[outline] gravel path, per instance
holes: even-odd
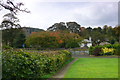
[[[79,59],[77,58],[74,59],[74,60],[65,66],[56,74],[51,78],[64,78],[64,76],[65,74],[73,63]]]

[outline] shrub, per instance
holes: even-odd
[[[114,51],[114,49],[112,48],[108,48],[104,47],[106,48],[102,48],[103,53],[101,54],[106,55],[113,55]]]
[[[102,52],[101,47],[100,46],[96,46],[93,51],[93,54],[96,56],[100,56]]]
[[[102,51],[101,48],[102,50],[102,46],[94,46],[93,48],[93,46],[89,48],[89,54],[92,55],[98,56],[101,55]]]
[[[94,55],[94,53],[93,52],[95,47],[91,46],[89,49],[89,53],[90,55]]]
[[[3,48],[1,49],[11,49],[13,48],[7,45],[5,45],[1,47]]]
[[[120,44],[114,44],[112,45],[111,43],[110,45],[106,45],[102,46],[98,45],[100,46],[93,46],[89,48],[89,54],[92,55],[98,56],[101,55],[120,55]]]
[[[15,78],[19,80],[25,78],[40,78],[46,74],[52,73],[58,70],[62,67],[65,62],[71,59],[71,53],[65,50],[60,51],[46,52],[42,53],[36,52],[25,52],[21,50],[14,50],[10,49],[12,50],[6,50],[2,52],[2,58],[3,64],[2,66],[3,70],[2,68],[3,75],[3,79],[8,79],[8,80],[12,78]]]
[[[120,55],[120,44],[114,44],[113,47],[115,49],[114,54],[116,55]]]

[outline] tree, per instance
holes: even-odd
[[[6,14],[2,17],[4,18],[1,24],[0,28],[5,29],[16,28],[20,28],[21,27],[19,23],[18,25],[19,20],[14,14],[10,13]]]
[[[26,12],[26,13],[30,13],[31,12],[26,9],[21,9],[21,6],[24,6],[24,4],[20,2],[18,3],[14,3],[14,1],[10,0],[5,1],[7,2],[0,1],[0,7],[10,11],[10,13],[4,15],[3,18],[4,18],[0,26],[1,29],[2,27],[2,33],[3,31],[2,37],[3,41],[2,39],[3,44],[8,45],[12,47],[14,47],[14,44],[17,43],[13,41],[15,40],[13,39],[18,38],[18,35],[21,35],[19,33],[21,32],[21,28],[19,27],[21,27],[19,23],[18,25],[19,20],[16,16],[19,11]],[[15,41],[19,41],[20,40],[16,40]],[[21,37],[21,38],[25,39],[22,37]]]
[[[119,42],[120,44],[120,26],[118,26],[114,28],[116,35],[118,36]]]
[[[0,1],[0,7],[2,7],[7,10],[9,10],[11,13],[18,14],[16,13],[20,11],[29,13],[31,12],[26,9],[28,8],[22,9],[21,10],[21,6],[25,5],[21,2],[17,3],[15,3],[11,0],[6,0],[8,1],[4,2],[1,0]]]
[[[66,48],[75,47],[79,47],[78,41],[79,43],[81,41],[81,37],[77,34],[73,33],[68,33],[64,32],[64,33],[59,31],[55,32],[57,31],[51,32],[47,31],[45,32],[37,32],[33,33],[27,38],[26,43],[29,47],[31,46],[35,48],[35,47],[40,48]]]
[[[19,19],[14,15],[18,15],[16,14],[20,11],[29,13],[31,12],[26,9],[21,9],[21,6],[25,5],[24,4],[20,2],[19,3],[15,3],[11,0],[7,0],[6,2],[0,1],[0,7],[4,7],[3,8],[10,11],[10,13],[6,14],[3,16],[4,20],[3,19],[2,23],[0,27],[2,28],[6,27],[7,29],[8,27],[11,28],[14,26],[17,27],[21,27],[19,26],[21,25],[17,24],[14,23],[19,22]]]
[[[75,22],[68,22],[66,23],[69,31],[73,33],[78,33],[79,34],[81,30],[80,29],[81,26],[77,23]]]
[[[2,17],[4,17],[4,19],[1,24],[0,28],[5,28],[3,27],[9,28],[13,28],[15,25],[15,29],[16,27],[20,27],[20,25],[18,24],[14,24],[20,21],[19,20],[15,15],[18,15],[16,14],[20,11],[29,13],[31,12],[26,9],[28,8],[22,9],[21,10],[21,6],[25,5],[21,2],[17,3],[15,3],[11,0],[6,0],[8,1],[4,2],[1,0],[0,3],[0,7],[4,8],[5,9],[10,11],[10,13],[6,14]],[[6,19],[6,17],[7,17],[7,18]]]
[[[67,32],[80,34],[81,29],[80,31],[80,25],[78,23],[74,22],[67,22],[66,24],[63,22],[59,22],[61,23],[56,23],[47,29],[49,31],[67,31]]]
[[[107,34],[108,25],[104,25],[103,28],[103,33],[106,34]]]
[[[21,34],[24,35],[24,33],[21,28],[13,28],[9,29],[6,29],[2,30],[2,41],[3,45],[7,45],[13,47],[17,47],[22,44],[24,43],[23,40],[25,40],[25,37],[22,37]],[[18,46],[16,46],[17,44]],[[20,41],[22,42],[19,42]]]
[[[19,31],[19,35],[18,33],[13,41],[13,47],[18,48],[22,48],[23,46],[21,45],[25,44],[25,39],[26,41],[25,36],[26,35],[22,32],[24,31],[20,32]]]
[[[65,23],[63,22],[59,22],[61,23],[56,23],[47,29],[49,31],[59,31],[66,30],[67,29]]]
[[[87,32],[88,35],[92,37],[92,42],[94,46],[97,45],[99,45],[99,43],[105,41],[106,37],[105,36],[107,35],[103,34],[102,29],[101,27],[98,27],[96,28],[91,29],[93,30],[89,29],[91,30]]]
[[[100,32],[94,31],[93,31],[91,36],[92,38],[92,42],[94,46],[97,45],[99,45],[99,43],[104,41],[104,34],[103,36]]]
[[[81,30],[79,34],[81,36],[84,38],[90,38],[88,37],[92,36],[93,29],[90,27],[84,28],[86,27],[81,27]]]

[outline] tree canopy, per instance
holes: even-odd
[[[66,48],[75,47],[79,47],[79,44],[78,44],[81,40],[82,39],[78,34],[72,33],[68,33],[64,32],[64,33],[59,31],[55,32],[51,32],[47,31],[45,32],[35,32],[33,33],[27,38],[26,43],[29,47],[33,47],[44,48]]]

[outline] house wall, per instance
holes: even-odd
[[[87,43],[87,46],[90,47],[92,46],[92,43]]]
[[[90,47],[92,46],[92,43],[87,43],[87,46]],[[80,46],[80,47],[84,47],[85,45],[83,42]]]

